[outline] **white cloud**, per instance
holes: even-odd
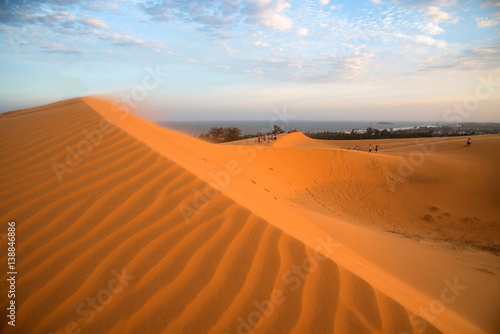
[[[437,35],[443,33],[444,31],[442,28],[433,22],[428,22],[426,25],[421,28],[423,30],[427,32],[432,35]]]
[[[271,27],[271,28],[283,31],[288,30],[293,26],[293,23],[291,19],[284,16],[280,14],[275,13],[269,17],[264,18],[260,21],[264,26]]]
[[[382,1],[380,0],[370,0],[372,3],[377,4],[382,4]]]
[[[355,44],[343,43],[342,44],[342,45],[353,49],[357,51],[361,50],[361,49],[366,47],[365,45],[357,46]]]
[[[323,6],[328,5],[330,1],[328,0],[318,0],[318,3]]]
[[[500,1],[486,0],[485,0],[483,4],[479,7],[482,9],[492,8],[496,7],[500,7]]]
[[[329,25],[324,23],[319,23],[319,24],[322,28],[326,28],[330,26]]]
[[[309,30],[307,28],[303,28],[298,30],[297,29],[297,34],[300,36],[307,36]]]
[[[482,69],[498,69],[500,64],[500,50],[498,45],[493,45],[489,47],[465,50],[456,54],[443,53],[443,57],[439,63],[434,64],[432,63],[428,65],[426,69],[435,71],[438,70],[457,69],[468,70],[472,70],[476,71]]]
[[[279,0],[275,2],[274,9],[276,12],[280,12],[287,8],[288,8],[292,6],[287,2],[283,0]],[[268,1],[263,1],[266,2]]]
[[[257,68],[252,69],[248,68],[245,70],[244,69],[244,73],[248,73],[261,74],[263,73],[262,68],[259,67]]]
[[[125,46],[141,45],[145,45],[145,41],[138,39],[132,37],[128,35],[123,35],[115,33],[111,34],[109,33],[105,33],[101,38],[105,40],[107,40],[113,43],[113,44]]]
[[[394,36],[412,43],[423,44],[431,46],[436,46],[442,48],[446,47],[447,45],[446,41],[441,40],[437,40],[431,37],[422,35],[411,36],[400,33],[396,34]]]
[[[232,56],[235,52],[228,43],[220,40],[214,39],[211,41],[213,45],[222,49],[228,56]],[[254,35],[253,37],[255,37]]]
[[[254,44],[255,46],[266,47],[270,47],[270,44],[265,42],[260,41],[256,41]]]
[[[89,26],[100,29],[108,29],[109,27],[107,24],[100,20],[96,18],[92,17],[88,17],[84,19],[81,22]]]
[[[84,49],[69,47],[67,47],[59,43],[49,43],[45,42],[40,46],[48,52],[60,53],[65,54],[79,54],[92,53],[91,51]]]
[[[476,18],[477,23],[477,27],[481,28],[492,27],[497,25],[500,24],[500,20],[496,19],[482,18]]]
[[[438,41],[428,36],[418,35],[419,36],[415,36],[414,39],[417,43],[431,45],[435,45],[439,42]]]
[[[438,21],[441,20],[445,20],[450,19],[450,15],[448,13],[441,11],[440,12],[440,7],[432,6],[428,6],[424,12],[424,14],[432,20]]]
[[[259,23],[267,27],[283,31],[288,30],[293,26],[293,22],[291,19],[280,13],[286,9],[291,7],[290,3],[283,0],[278,0],[274,2],[270,0],[252,0],[250,8],[247,8],[247,12],[249,12],[249,15],[257,18]]]
[[[356,52],[347,56],[339,58],[335,56],[330,56],[333,63],[333,68],[330,74],[330,77],[335,78],[349,79],[352,80],[361,77],[365,76],[370,70],[373,66],[370,65],[370,59],[375,55],[371,53]]]

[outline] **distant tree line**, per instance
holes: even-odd
[[[437,137],[500,133],[500,123],[463,123],[458,126],[447,126],[449,125],[434,127],[417,127],[409,129],[396,129],[398,130],[388,129],[380,130],[369,127],[365,130],[353,130],[349,132],[329,132],[331,131],[304,134],[314,139],[335,140],[377,139],[404,138]],[[212,127],[207,133],[199,135],[198,138],[215,143],[219,143],[264,136],[273,134],[276,135],[284,132],[279,126],[274,125],[272,130],[264,133],[241,135],[241,129],[234,127]]]
[[[272,132],[263,133],[259,131],[257,134],[253,134],[241,135],[241,129],[234,127],[211,127],[208,133],[202,134],[198,136],[198,138],[207,141],[215,143],[229,142],[239,140],[257,137],[273,134],[277,135],[277,134],[285,132],[278,126],[274,124]]]
[[[353,130],[349,132],[332,132],[304,133],[311,138],[317,139],[334,140],[346,140],[369,139],[378,139],[401,138],[424,137],[430,137],[434,136],[433,130],[421,131],[418,132],[414,131],[401,130],[391,131],[385,129],[383,130],[374,129],[369,127],[364,131],[359,131]]]
[[[331,131],[312,133],[304,133],[308,136],[315,139],[334,140],[346,140],[369,139],[411,138],[432,137],[456,136],[467,135],[499,133],[500,128],[499,124],[488,124],[488,127],[482,127],[478,124],[472,123],[466,126],[462,125],[460,128],[448,126],[432,127],[433,128],[422,127],[396,130],[388,129],[380,130],[369,127],[365,131],[355,130],[354,129],[350,132],[329,132]]]

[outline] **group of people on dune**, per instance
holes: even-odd
[[[269,136],[263,135],[265,136],[260,136],[257,138],[257,142],[260,143],[264,143],[266,140],[267,138],[267,142],[270,143],[270,140],[276,140],[277,138],[277,136],[275,135],[267,135]]]

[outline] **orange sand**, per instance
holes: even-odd
[[[498,256],[500,241],[500,178],[496,175],[500,160],[500,136],[472,137],[472,147],[466,147],[464,138],[371,141],[381,146],[378,154],[367,154],[368,141],[332,142],[311,140],[299,133],[282,136],[271,144],[258,144],[251,140],[216,146],[149,123],[93,98],[82,98],[0,115],[1,157],[1,221],[17,222],[17,333],[157,333],[333,333],[435,333],[499,333],[500,271]],[[2,321],[2,332],[15,332]],[[2,283],[0,294],[6,297],[8,287]],[[2,297],[1,306],[5,311],[8,300]],[[357,145],[362,151],[349,150]],[[7,261],[5,251],[0,261]]]

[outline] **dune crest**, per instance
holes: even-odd
[[[340,245],[318,224],[311,223],[313,213],[302,210],[290,213],[283,195],[291,189],[283,186],[286,177],[270,182],[268,191],[256,189],[248,178],[261,171],[262,161],[275,154],[270,148],[242,152],[240,147],[211,145],[169,130],[162,129],[116,109],[109,102],[85,98],[63,101],[46,106],[3,114],[0,120],[0,137],[3,144],[1,174],[1,216],[3,221],[16,221],[19,239],[18,258],[18,332],[43,333],[60,333],[69,331],[127,333],[165,332],[170,333],[313,333],[354,332],[389,333],[431,333],[459,329],[471,332],[483,332],[480,328],[449,309],[427,321],[415,313],[417,304],[411,306],[409,295],[398,301],[388,294],[390,281],[397,287],[399,280],[381,271],[378,279],[371,265],[344,245]],[[298,133],[290,144],[296,145],[306,140]],[[352,269],[358,267],[366,275],[362,278]],[[426,294],[419,294],[420,302],[428,302]],[[12,330],[3,322],[2,333]],[[324,222],[336,222],[331,218],[320,218]],[[0,293],[5,295],[8,289],[3,285]]]
[[[278,147],[300,147],[313,140],[303,134],[299,132],[295,132],[293,133],[292,133],[280,136],[279,140],[276,141],[275,146]]]

